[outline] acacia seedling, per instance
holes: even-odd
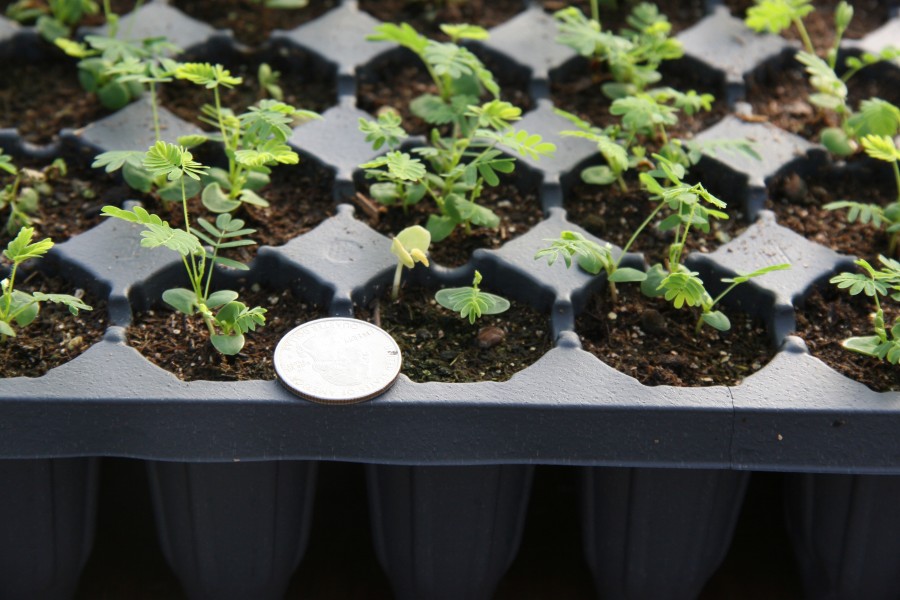
[[[863,293],[871,298],[875,305],[875,312],[872,321],[874,335],[850,337],[842,342],[843,346],[849,350],[896,364],[900,363],[900,317],[896,318],[889,330],[885,322],[882,302],[884,297],[900,303],[900,262],[883,256],[878,256],[883,268],[877,269],[862,258],[855,261],[866,273],[854,273],[844,272],[830,279],[831,283],[853,296]]]
[[[826,204],[824,208],[831,210],[848,209],[847,220],[852,223],[858,220],[862,223],[870,223],[877,228],[885,227],[890,236],[888,253],[892,255],[896,253],[900,239],[900,151],[893,137],[868,135],[862,138],[861,143],[866,153],[873,158],[890,163],[892,167],[897,191],[897,199],[885,208],[875,204],[843,200]]]
[[[503,313],[510,308],[510,302],[503,297],[483,291],[479,288],[482,278],[480,272],[476,270],[473,279],[472,287],[446,288],[438,291],[435,295],[436,302],[451,311],[458,312],[461,318],[466,319],[472,324],[483,315],[490,315]]]
[[[98,14],[100,7],[94,0],[47,0],[43,2],[32,0],[18,0],[7,5],[6,15],[15,21],[26,23],[34,21],[36,30],[47,41],[53,43],[56,39],[69,36],[85,16]],[[102,6],[107,22],[111,28],[115,28],[118,18],[111,10],[109,0],[104,0]],[[140,0],[136,5],[140,6]]]
[[[315,112],[299,109],[278,100],[263,99],[240,115],[221,105],[220,88],[230,88],[241,83],[243,79],[231,75],[222,65],[205,63],[186,63],[178,66],[174,76],[212,90],[214,104],[201,107],[201,120],[213,126],[218,130],[217,134],[189,136],[180,140],[192,147],[211,139],[223,143],[228,162],[228,171],[217,168],[210,169],[203,182],[202,202],[209,210],[219,213],[234,211],[244,203],[265,207],[269,203],[256,192],[268,183],[272,167],[282,164],[299,164],[299,156],[287,143],[295,123],[320,118]]]
[[[804,18],[815,9],[810,0],[756,0],[756,4],[748,9],[745,21],[750,28],[758,32],[766,31],[778,34],[794,25],[801,38],[804,49],[796,54],[796,58],[805,68],[815,92],[809,96],[809,101],[820,109],[832,111],[838,116],[841,124],[837,127],[824,127],[820,133],[820,141],[832,153],[842,156],[853,154],[859,149],[859,140],[866,135],[882,135],[893,136],[897,134],[896,115],[900,113],[900,109],[884,100],[873,98],[862,101],[857,112],[849,105],[847,82],[862,69],[880,62],[896,60],[900,55],[900,48],[888,47],[877,53],[865,52],[859,55],[846,58],[843,73],[837,74],[837,63],[841,40],[854,15],[853,7],[847,1],[842,1],[836,6],[834,16],[834,43],[825,51],[825,59],[818,56],[804,23]]]
[[[181,256],[191,287],[170,289],[163,292],[162,300],[183,314],[200,316],[209,331],[210,340],[216,350],[225,355],[236,355],[244,346],[246,333],[264,325],[266,309],[259,307],[250,308],[238,300],[238,293],[231,290],[210,291],[216,264],[240,270],[249,269],[242,263],[219,256],[219,250],[255,244],[253,240],[239,238],[252,234],[256,230],[244,228],[244,221],[232,218],[229,214],[220,214],[213,225],[201,217],[196,220],[200,228],[192,227],[188,206],[187,180],[197,181],[208,168],[194,160],[192,154],[184,148],[160,140],[145,153],[143,165],[155,178],[163,177],[180,188],[185,224],[183,229],[173,228],[159,217],[140,207],[126,210],[113,206],[105,206],[102,211],[104,215],[143,225],[141,245],[148,248],[164,247],[176,252]]]
[[[662,79],[658,69],[662,62],[683,57],[683,48],[679,40],[669,37],[671,25],[654,4],[642,3],[635,6],[627,20],[629,28],[623,28],[618,35],[602,29],[597,0],[591,0],[591,17],[584,15],[578,7],[570,6],[554,13],[559,33],[558,42],[571,48],[581,55],[606,65],[613,80],[602,85],[602,89],[605,95],[613,99],[640,92]]]
[[[0,169],[13,176],[13,180],[0,189],[0,216],[5,210],[9,210],[5,227],[6,232],[12,236],[22,227],[38,222],[36,218],[41,197],[50,195],[53,191],[52,184],[56,178],[65,176],[67,172],[67,166],[65,160],[61,158],[54,159],[50,164],[39,170],[27,168],[17,168],[13,162],[11,157],[0,152]]]
[[[52,247],[53,243],[49,238],[33,243],[34,229],[29,227],[22,227],[15,238],[8,243],[3,255],[12,265],[9,277],[0,281],[0,343],[6,342],[7,338],[16,337],[14,326],[25,327],[33,322],[38,317],[41,302],[49,302],[65,305],[74,316],[81,310],[92,310],[92,307],[83,302],[78,296],[63,294],[49,294],[41,292],[28,293],[21,290],[16,290],[15,286],[18,267],[27,261],[43,257]]]
[[[431,241],[431,235],[428,230],[418,225],[414,225],[406,228],[396,235],[392,241],[390,250],[398,259],[392,286],[392,300],[398,299],[403,267],[412,269],[417,262],[429,267],[427,254]]]

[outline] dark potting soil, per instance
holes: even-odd
[[[310,110],[321,113],[336,104],[337,95],[334,69],[323,64],[308,52],[297,47],[280,44],[260,52],[245,54],[229,48],[213,55],[189,53],[178,58],[184,62],[203,62],[220,63],[234,76],[242,78],[242,83],[230,89],[220,88],[221,105],[239,114],[260,100],[270,97],[260,85],[258,77],[259,66],[266,62],[273,70],[281,73],[278,83],[283,92],[283,101],[299,109]],[[198,119],[203,104],[214,104],[213,91],[184,80],[174,80],[159,87],[160,102],[169,110],[181,118],[207,130],[212,130],[213,126]]]
[[[859,39],[884,24],[889,18],[891,0],[848,0],[854,8],[854,16],[844,37],[851,39]],[[804,20],[804,24],[815,48],[820,52],[832,46],[834,38],[834,11],[840,0],[817,0],[813,3],[815,8]],[[723,0],[724,5],[738,18],[745,18],[747,9],[753,5],[753,0]],[[794,26],[783,32],[785,38],[799,42],[801,39]]]
[[[121,206],[126,199],[139,199],[143,196],[101,169],[90,168],[94,152],[80,150],[63,155],[67,171],[65,175],[50,166],[52,160],[16,159],[15,163],[17,167],[44,173],[45,185],[39,186],[50,193],[41,196],[37,213],[32,224],[36,231],[36,238],[41,239],[49,237],[57,244],[98,224],[103,218],[99,212],[107,204]],[[0,247],[4,247],[12,237],[4,228],[0,228]],[[13,182],[13,176],[3,173],[0,179],[0,186]],[[8,216],[5,212],[0,215],[0,221],[5,223]]]
[[[403,126],[410,135],[426,135],[431,129],[424,121],[413,115],[409,109],[410,102],[424,93],[437,94],[437,89],[425,68],[410,51],[401,51],[376,61],[358,71],[358,83],[357,104],[360,109],[375,115],[384,107],[391,107],[403,117]],[[533,102],[528,93],[528,73],[503,63],[492,54],[471,48],[493,74],[500,87],[501,99],[509,102],[526,112],[533,107]],[[491,96],[485,95],[482,100],[487,101]]]
[[[825,166],[806,176],[795,173],[783,173],[773,178],[768,185],[768,197],[766,207],[774,211],[779,224],[786,226],[809,239],[837,251],[874,260],[879,253],[887,252],[890,237],[882,229],[878,230],[870,224],[848,223],[846,210],[827,210],[822,207],[832,201],[849,200],[886,206],[896,200],[896,191],[891,180],[883,175],[889,175],[887,165],[876,165],[874,159],[864,159],[860,158],[850,167]],[[880,181],[884,181],[883,186],[875,183]]]
[[[640,293],[639,286],[632,284],[619,284],[619,302],[613,306],[607,291],[594,295],[586,308],[576,320],[575,330],[581,336],[583,347],[607,364],[647,385],[701,386],[716,385],[734,385],[766,364],[774,356],[765,328],[746,314],[722,308],[731,322],[731,330],[723,333],[704,325],[699,334],[695,334],[696,321],[700,313],[699,309],[684,308],[679,310],[661,298],[647,298]]]
[[[86,93],[78,82],[76,61],[64,58],[36,62],[22,61],[4,61],[0,69],[0,128],[17,128],[20,134],[26,141],[36,144],[46,144],[51,142],[63,128],[80,128],[108,114],[93,94]]]
[[[672,33],[676,33],[693,25],[705,15],[704,0],[657,0],[652,3],[658,7],[661,14],[665,14],[672,25]],[[623,0],[605,2],[601,0],[599,4],[599,17],[603,30],[617,32],[624,27],[628,27],[627,18],[637,3]],[[577,7],[587,16],[591,15],[590,0],[576,0],[571,2],[564,0],[542,0],[542,5],[547,12],[554,12],[572,5]]]
[[[277,343],[287,331],[307,321],[326,316],[323,310],[306,302],[297,300],[290,291],[273,291],[255,285],[238,290],[239,300],[250,307],[259,306],[267,309],[265,326],[245,334],[246,343],[241,352],[233,356],[220,355],[209,341],[208,330],[199,317],[185,315],[160,302],[153,309],[135,315],[134,323],[127,329],[128,343],[151,361],[185,381],[207,380],[226,381],[249,380],[274,380],[275,375],[272,357]]]
[[[205,22],[218,29],[231,29],[238,41],[250,45],[259,45],[266,41],[270,32],[275,29],[290,30],[314,19],[338,5],[338,0],[310,0],[306,7],[297,9],[266,9],[264,0],[172,0],[171,4],[192,17]]]
[[[578,181],[566,195],[564,202],[568,220],[579,225],[597,237],[623,248],[635,231],[652,212],[656,202],[651,202],[647,193],[639,190],[636,177],[630,176],[626,180],[629,186],[629,192],[623,192],[617,185],[607,186],[591,185]],[[727,220],[712,220],[709,233],[704,233],[696,227],[692,227],[686,245],[687,251],[709,252],[734,238],[748,226],[740,206],[734,205],[725,209],[731,218]],[[668,248],[674,240],[674,231],[662,232],[655,225],[670,214],[669,209],[662,209],[653,223],[649,224],[637,238],[629,251],[642,252],[650,263],[660,262],[668,256]]]
[[[536,190],[520,191],[514,184],[501,182],[498,187],[486,187],[479,204],[493,210],[501,219],[500,225],[493,229],[473,227],[470,234],[466,234],[463,228],[458,226],[451,236],[439,242],[433,242],[429,250],[429,258],[438,264],[451,267],[465,264],[471,259],[473,251],[478,248],[496,249],[506,242],[526,232],[544,218]],[[437,208],[431,198],[425,198],[417,204],[409,207],[405,214],[401,208],[392,207],[387,209],[361,194],[354,199],[358,209],[357,214],[359,218],[369,215],[368,224],[385,235],[393,236],[406,227],[417,224],[425,226],[429,216],[437,212]]]
[[[466,23],[489,28],[496,26],[508,20],[524,9],[526,3],[521,0],[428,0],[412,2],[405,0],[359,0],[360,9],[387,23],[408,23],[418,32],[437,39],[448,39],[440,29],[440,24],[459,23]]]
[[[102,338],[107,325],[106,303],[81,291],[61,278],[47,276],[39,272],[25,273],[21,271],[17,274],[16,289],[28,292],[60,293],[81,296],[93,311],[79,311],[78,315],[72,315],[66,306],[43,302],[37,319],[25,328],[14,327],[18,336],[0,343],[0,377],[14,377],[18,376],[37,377],[79,355]]]
[[[829,284],[811,292],[797,312],[797,334],[804,339],[811,353],[837,371],[878,391],[900,391],[900,366],[847,350],[840,344],[844,339],[854,336],[874,335],[870,315],[874,313],[874,301],[863,294],[854,296]],[[885,321],[889,327],[900,314],[900,308],[889,300],[882,303],[885,311]]]
[[[474,324],[436,303],[432,294],[418,289],[402,289],[398,301],[391,301],[388,293],[375,300],[371,306],[357,309],[357,317],[375,323],[390,333],[401,348],[403,364],[402,372],[415,382],[437,381],[455,383],[486,381],[505,381],[537,360],[551,348],[549,317],[521,303],[511,301],[511,309],[499,315],[484,316]],[[481,286],[484,291],[491,291],[486,281]]]

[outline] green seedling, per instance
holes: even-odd
[[[873,158],[887,162],[892,165],[897,193],[897,199],[885,208],[878,205],[844,200],[826,204],[824,208],[831,210],[848,209],[847,220],[852,223],[858,220],[862,223],[870,223],[878,229],[885,227],[890,236],[888,253],[894,255],[897,251],[900,238],[900,150],[892,137],[885,136],[868,135],[862,138],[861,143],[867,155]]]
[[[224,249],[255,244],[253,240],[239,238],[252,234],[256,230],[244,228],[244,221],[232,218],[229,214],[220,214],[213,225],[201,217],[196,220],[200,228],[192,227],[188,206],[188,180],[197,182],[208,168],[193,159],[192,154],[184,148],[160,140],[144,154],[143,165],[154,178],[162,177],[180,189],[185,222],[184,229],[173,228],[159,217],[140,207],[126,210],[113,206],[105,206],[102,211],[104,215],[143,225],[141,245],[148,248],[164,247],[176,252],[181,256],[191,287],[167,289],[162,296],[163,301],[186,315],[199,315],[208,329],[211,343],[221,354],[232,355],[239,353],[245,342],[244,334],[264,325],[266,309],[259,307],[250,308],[238,300],[238,293],[230,290],[211,291],[212,278],[216,265],[242,270],[249,268],[242,263],[218,255]]]
[[[427,254],[431,241],[431,235],[428,230],[418,225],[414,225],[404,229],[392,240],[391,251],[398,259],[392,286],[392,300],[398,299],[403,267],[412,269],[417,262],[429,267]]]
[[[258,68],[257,73],[257,77],[260,93],[260,99],[264,98],[266,94],[275,100],[283,101],[283,91],[279,84],[281,76],[280,72],[272,69],[268,63],[261,63]]]
[[[6,14],[9,18],[22,23],[34,22],[37,31],[45,40],[52,43],[58,38],[69,36],[82,19],[87,16],[98,14],[100,8],[94,0],[19,0],[8,4]]]
[[[758,32],[766,31],[778,34],[794,25],[801,38],[804,50],[798,52],[796,58],[804,66],[815,93],[809,95],[809,101],[820,109],[834,112],[840,120],[839,127],[824,127],[820,133],[820,141],[832,153],[842,156],[853,154],[859,149],[859,140],[866,135],[893,136],[897,134],[897,117],[900,113],[900,109],[886,101],[876,98],[863,100],[858,111],[854,111],[849,104],[847,82],[863,68],[884,61],[891,61],[900,57],[900,48],[888,47],[877,53],[866,52],[846,59],[842,74],[837,74],[837,63],[841,40],[853,17],[853,7],[845,1],[840,2],[835,9],[834,17],[835,37],[833,44],[826,50],[824,59],[817,54],[804,23],[804,18],[814,10],[810,0],[756,0],[756,4],[747,10],[746,25]]]
[[[864,259],[859,259],[854,262],[863,269],[866,273],[842,273],[830,279],[830,283],[837,285],[841,289],[845,289],[853,296],[863,293],[871,298],[876,306],[873,321],[874,335],[850,337],[842,342],[843,346],[849,350],[896,364],[900,363],[900,317],[896,318],[889,330],[885,322],[881,298],[889,298],[895,302],[900,302],[900,262],[883,256],[878,256],[883,268],[876,269]]]
[[[309,5],[309,0],[250,0],[256,4],[261,4],[268,9],[279,9],[290,10],[303,8]]]
[[[6,233],[13,236],[21,227],[30,225],[37,222],[36,215],[39,208],[40,198],[48,196],[53,192],[52,183],[56,178],[65,176],[67,172],[67,166],[63,158],[56,158],[52,163],[39,170],[26,168],[20,169],[15,166],[11,157],[0,152],[0,169],[13,176],[13,180],[0,189],[0,216],[4,211],[9,210],[5,226]]]
[[[630,27],[621,30],[618,35],[602,29],[597,0],[591,0],[591,17],[585,16],[578,7],[571,6],[556,12],[554,16],[558,25],[558,42],[571,48],[581,55],[606,66],[613,81],[603,84],[602,89],[605,95],[613,99],[640,92],[661,79],[659,68],[662,62],[683,57],[683,49],[679,40],[669,37],[671,25],[654,4],[642,3],[635,7],[627,20]]]
[[[179,141],[192,146],[211,140],[222,142],[228,161],[228,170],[212,168],[203,179],[202,202],[209,210],[219,213],[235,211],[243,203],[265,207],[269,203],[256,192],[268,183],[272,167],[282,164],[297,164],[300,156],[286,143],[292,133],[292,126],[299,122],[320,118],[315,112],[299,109],[278,100],[263,99],[240,115],[221,105],[220,88],[230,88],[243,82],[240,77],[234,77],[223,66],[204,63],[186,63],[178,66],[174,76],[212,90],[214,103],[201,108],[201,120],[215,127],[219,133],[190,136]]]
[[[442,306],[448,309],[459,313],[461,318],[466,319],[472,324],[483,315],[490,315],[502,313],[510,308],[510,302],[503,297],[480,290],[479,285],[483,278],[477,269],[474,274],[472,287],[448,288],[440,290],[435,294],[435,300]]]
[[[56,45],[69,55],[79,59],[78,72],[80,83],[87,92],[96,94],[102,105],[111,110],[118,110],[141,96],[147,87],[149,91],[153,112],[154,131],[158,140],[160,136],[158,116],[157,86],[171,80],[175,70],[179,63],[170,57],[181,50],[163,37],[148,38],[138,41],[127,41],[105,36],[88,35],[83,43],[61,38],[56,40]]]
[[[65,294],[48,294],[41,292],[28,293],[15,289],[16,277],[19,265],[29,260],[42,258],[52,247],[53,243],[49,238],[33,243],[34,229],[29,227],[22,227],[14,239],[9,242],[3,256],[12,263],[11,271],[9,277],[0,281],[0,343],[6,342],[7,338],[16,337],[14,326],[25,327],[33,322],[39,314],[41,301],[66,305],[73,315],[77,315],[80,310],[92,310],[92,307],[83,302],[79,297]]]

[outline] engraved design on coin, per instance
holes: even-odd
[[[401,363],[400,349],[389,334],[371,323],[349,318],[325,318],[303,324],[288,332],[280,341],[275,350],[274,363],[277,376],[284,386],[294,393],[312,401],[329,404],[346,404],[364,401],[382,393],[393,384],[399,374]]]

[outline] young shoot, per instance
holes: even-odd
[[[848,350],[883,360],[895,365],[900,363],[900,316],[896,319],[889,329],[885,323],[882,299],[889,298],[895,302],[900,302],[900,262],[883,256],[878,256],[883,268],[877,269],[862,258],[855,261],[866,273],[842,273],[830,279],[830,283],[837,285],[841,289],[845,289],[853,296],[863,293],[871,298],[875,305],[873,324],[874,335],[850,337],[841,343]]]
[[[184,216],[184,229],[174,228],[157,216],[140,207],[126,210],[113,206],[105,206],[102,211],[104,215],[143,225],[141,245],[148,248],[164,247],[176,252],[181,256],[191,288],[175,288],[163,291],[162,300],[185,315],[199,315],[209,331],[210,340],[216,350],[225,355],[236,355],[244,346],[246,333],[264,325],[266,309],[259,307],[249,308],[238,300],[238,293],[230,290],[211,291],[213,274],[217,265],[247,271],[247,265],[218,255],[222,249],[255,244],[251,239],[236,239],[252,234],[256,230],[244,228],[244,221],[232,218],[229,214],[220,214],[213,225],[201,217],[196,220],[199,228],[193,227],[188,209],[188,181],[198,181],[208,168],[193,159],[192,154],[183,147],[160,141],[148,149],[143,158],[143,165],[155,179],[163,178],[180,189]]]
[[[820,133],[820,141],[831,152],[840,156],[849,156],[859,150],[859,139],[867,135],[883,135],[894,136],[897,132],[893,117],[898,112],[898,108],[883,100],[876,98],[864,100],[857,112],[849,105],[847,82],[863,68],[884,61],[892,61],[900,57],[900,48],[888,47],[877,53],[865,52],[860,55],[846,58],[842,74],[837,73],[837,63],[841,41],[854,15],[854,9],[847,1],[841,1],[834,10],[834,43],[824,51],[825,59],[821,58],[814,47],[803,20],[814,8],[810,0],[756,0],[755,5],[748,9],[745,23],[752,29],[758,32],[766,31],[777,34],[793,26],[800,35],[804,49],[797,53],[796,59],[804,66],[815,93],[809,95],[809,102],[823,110],[831,111],[839,118],[839,126],[824,127]]]
[[[16,337],[14,326],[21,328],[30,324],[38,317],[41,302],[48,302],[66,305],[73,315],[77,315],[80,310],[92,310],[92,307],[83,302],[79,297],[65,294],[49,294],[41,292],[28,293],[15,289],[16,278],[18,267],[26,261],[43,257],[52,247],[53,243],[49,238],[33,243],[34,229],[29,227],[22,227],[13,240],[9,242],[3,255],[12,265],[9,277],[0,281],[0,343],[4,343],[9,338]]]
[[[78,72],[81,85],[87,92],[96,94],[102,105],[111,110],[118,110],[140,97],[147,86],[153,111],[153,122],[156,139],[160,139],[157,90],[159,84],[171,81],[174,72],[179,63],[170,57],[181,51],[178,47],[170,43],[163,37],[148,38],[138,41],[129,41],[98,35],[88,35],[83,43],[61,38],[55,42],[65,53],[79,59]]]
[[[287,143],[295,123],[317,118],[317,113],[299,109],[278,100],[263,99],[240,115],[221,105],[220,88],[230,88],[241,83],[241,78],[232,76],[223,66],[204,63],[184,63],[175,70],[175,76],[212,90],[214,103],[201,107],[201,120],[215,127],[217,134],[190,136],[182,141],[192,146],[211,140],[222,142],[228,161],[228,170],[213,168],[203,177],[202,203],[210,210],[217,213],[232,212],[245,203],[266,208],[269,203],[256,192],[268,183],[272,167],[282,164],[298,164],[299,156]]]
[[[894,174],[897,199],[885,208],[878,205],[844,200],[826,204],[824,208],[831,210],[848,209],[847,220],[852,223],[858,220],[863,224],[870,223],[877,229],[885,227],[890,236],[888,254],[893,255],[897,252],[900,239],[900,149],[892,137],[884,136],[867,135],[860,141],[866,153],[873,158],[890,163]]]
[[[466,319],[472,324],[483,315],[490,315],[503,313],[510,308],[510,302],[503,297],[480,290],[479,285],[483,278],[477,269],[474,274],[473,282],[471,287],[447,288],[438,291],[435,295],[435,300],[442,306],[452,311],[458,312],[461,318]]]
[[[428,230],[418,225],[414,225],[404,229],[393,238],[390,250],[398,259],[392,286],[392,300],[398,299],[403,267],[412,269],[417,262],[429,267],[427,255],[431,240],[431,236]]]
[[[591,18],[584,15],[578,7],[570,6],[554,13],[559,33],[556,41],[571,48],[581,55],[606,66],[613,81],[603,84],[601,89],[607,97],[614,99],[641,92],[661,79],[659,68],[662,62],[683,57],[683,47],[677,39],[669,37],[671,25],[654,4],[642,3],[635,6],[627,20],[629,27],[621,30],[618,35],[603,29],[599,19],[597,0],[591,0]]]
[[[0,150],[0,169],[13,176],[13,180],[0,189],[0,218],[7,211],[5,230],[10,236],[14,235],[21,227],[31,225],[38,222],[36,217],[39,206],[40,198],[48,196],[53,192],[52,183],[56,178],[65,176],[67,172],[67,166],[64,159],[58,158],[48,165],[39,170],[27,168],[20,169],[15,166],[10,156],[4,154]]]
[[[473,226],[491,228],[499,226],[500,218],[491,210],[478,203],[485,186],[499,186],[501,173],[512,173],[515,168],[515,159],[504,154],[498,147],[502,146],[534,159],[553,154],[556,145],[542,141],[541,136],[512,128],[511,124],[520,118],[522,110],[504,101],[492,100],[481,105],[471,105],[466,108],[456,132],[458,137],[442,137],[438,129],[432,130],[431,145],[414,148],[412,154],[395,149],[406,135],[396,114],[385,111],[376,122],[360,119],[360,128],[376,149],[386,145],[392,151],[374,160],[360,165],[366,172],[366,176],[377,181],[370,189],[372,196],[385,205],[401,205],[404,209],[427,196],[435,202],[439,212],[429,216],[426,226],[435,242],[448,238],[459,225],[469,235]]]
[[[6,16],[13,20],[24,23],[34,22],[36,30],[46,41],[53,43],[57,38],[69,36],[84,17],[97,14],[100,8],[95,0],[48,0],[44,1],[28,0],[18,0],[9,4],[6,9]],[[108,1],[103,3],[108,16]]]

